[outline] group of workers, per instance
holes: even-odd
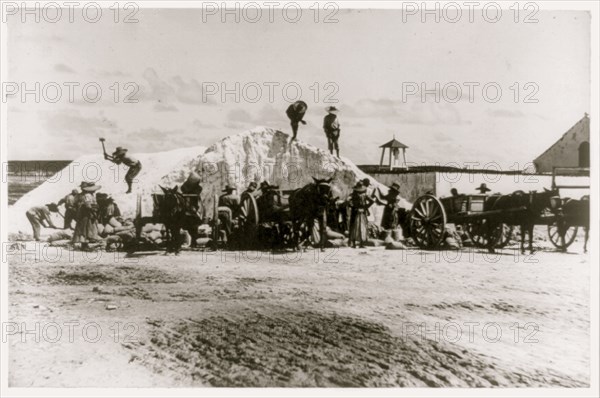
[[[33,230],[33,238],[37,241],[41,240],[41,227],[56,229],[73,230],[72,243],[79,244],[83,247],[101,240],[101,234],[105,234],[112,229],[120,226],[118,219],[121,215],[118,206],[110,195],[96,191],[102,187],[92,182],[83,181],[78,190],[74,189],[58,202],[30,208],[26,213]],[[64,220],[62,228],[56,225],[53,220],[52,213],[56,213],[62,216]],[[64,206],[64,215],[60,211],[59,206]]]
[[[368,224],[369,209],[374,203],[384,206],[384,210],[381,225],[384,230],[393,230],[399,227],[400,217],[403,212],[400,206],[400,184],[394,183],[390,186],[387,194],[383,195],[379,189],[370,189],[370,178],[365,178],[354,186],[351,194],[343,204],[342,208],[351,210],[348,225],[349,242],[351,247],[364,247],[368,237]],[[268,181],[264,181],[259,184],[252,181],[240,196],[234,193],[237,189],[227,184],[218,200],[219,219],[228,235],[232,230],[232,219],[239,214],[241,200],[247,195],[253,195],[257,201],[258,209],[262,219],[272,220],[274,216],[282,206],[279,200],[279,186],[271,185]]]
[[[349,241],[350,247],[363,247],[368,239],[368,224],[369,208],[375,203],[384,207],[381,223],[382,230],[394,230],[400,226],[400,217],[404,209],[400,207],[400,184],[394,183],[389,187],[387,194],[383,195],[378,188],[370,190],[370,181],[367,177],[355,185],[348,201],[350,209],[349,234]]]

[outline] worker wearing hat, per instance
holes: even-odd
[[[482,183],[479,187],[475,188],[482,194],[486,194],[486,193],[491,191],[492,190],[487,187],[486,183]]]
[[[306,123],[303,119],[305,114],[307,110],[307,104],[303,101],[296,101],[287,108],[286,113],[291,122],[292,132],[293,130],[293,136],[290,142],[294,141],[296,139],[299,123],[306,125]]]
[[[384,208],[381,224],[381,227],[385,230],[392,230],[398,228],[399,216],[400,185],[395,181],[389,188],[387,195],[382,195],[379,189],[376,190],[375,201],[380,205],[386,206]]]
[[[258,185],[255,181],[251,181],[253,182],[250,182],[247,188],[242,192],[241,196],[241,200],[243,200],[245,196],[249,195],[251,196],[255,196],[256,198],[257,193]]]
[[[356,247],[357,242],[360,248],[362,248],[367,240],[368,222],[369,207],[375,202],[367,194],[367,189],[361,180],[353,187],[353,191],[350,197],[350,206],[351,208],[350,221],[349,242],[351,247]]]
[[[98,206],[99,210],[98,214],[99,222],[104,225],[109,224],[113,218],[121,217],[121,213],[119,208],[117,204],[114,200],[109,194],[105,193],[98,192],[96,195],[96,199]]]
[[[338,141],[340,134],[340,124],[337,115],[338,110],[335,106],[331,106],[325,109],[328,113],[324,118],[323,126],[328,142],[328,148],[331,154],[333,154],[333,150],[335,149],[337,157],[339,158],[339,148]]]
[[[128,149],[121,147],[117,147],[115,151],[112,156],[105,154],[105,159],[109,160],[114,163],[118,165],[123,164],[130,168],[129,169],[125,177],[125,180],[128,186],[127,194],[132,192],[132,184],[136,176],[141,172],[142,166],[140,161],[127,154]]]
[[[87,247],[88,243],[92,242],[97,242],[101,239],[98,233],[98,206],[94,193],[102,187],[92,182],[82,181],[80,185],[81,193],[78,197],[76,223],[72,241],[75,244],[79,243],[83,249]]]

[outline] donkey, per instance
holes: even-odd
[[[590,204],[589,195],[585,195],[579,200],[574,199],[568,200],[563,204],[561,210],[564,217],[564,221],[567,227],[573,225],[582,226],[585,232],[584,245],[584,252],[587,253],[587,244],[589,236],[590,218]]]
[[[522,191],[516,191],[512,194],[500,196],[493,205],[493,210],[504,210],[507,212],[502,212],[491,221],[487,223],[490,234],[498,227],[498,223],[501,222],[510,225],[519,225],[521,233],[521,241],[520,245],[521,253],[525,254],[525,234],[528,234],[529,240],[529,251],[533,254],[533,230],[536,222],[544,210],[551,207],[551,198],[558,195],[558,190],[545,190],[542,192],[531,191],[528,194]],[[494,252],[494,245],[496,240],[489,237],[490,244],[488,248],[490,252]],[[508,212],[522,207],[523,211]]]
[[[190,246],[195,247],[198,234],[198,228],[201,224],[201,220],[195,208],[187,203],[184,196],[178,190],[178,186],[171,188],[160,187],[165,194],[159,204],[159,209],[160,219],[165,227],[167,236],[166,253],[172,253],[179,254],[183,241],[181,235],[181,230],[183,229],[189,232],[192,241]]]
[[[289,198],[290,214],[292,220],[296,241],[296,247],[299,249],[308,239],[313,230],[315,218],[319,224],[320,239],[319,246],[321,250],[324,250],[326,239],[327,215],[327,210],[332,201],[331,182],[333,178],[325,179],[318,179],[313,177],[313,182],[292,192]]]

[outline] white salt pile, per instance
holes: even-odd
[[[82,180],[93,181],[103,186],[100,191],[110,194],[116,201],[125,217],[134,217],[136,209],[136,195],[142,195],[142,211],[144,215],[152,215],[151,192],[161,192],[159,185],[169,187],[182,184],[193,171],[199,174],[202,180],[203,191],[202,196],[206,208],[211,209],[215,193],[219,195],[226,184],[233,185],[241,193],[250,182],[267,180],[285,190],[295,189],[312,182],[312,178],[333,178],[332,183],[335,195],[341,198],[347,197],[358,180],[369,178],[373,187],[378,187],[385,195],[387,188],[365,174],[346,158],[338,159],[327,151],[302,142],[287,145],[289,135],[268,128],[258,127],[249,131],[228,137],[207,148],[199,146],[149,154],[131,154],[143,164],[142,172],[138,176],[132,194],[125,194],[126,186],[124,179],[127,168],[116,166],[99,155],[89,155],[79,158],[52,178],[24,196],[9,208],[9,233],[32,232],[25,213],[30,207],[57,201],[79,185]],[[378,219],[381,209],[373,205],[372,214]],[[401,206],[410,208],[410,204],[402,199]]]

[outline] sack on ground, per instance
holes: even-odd
[[[48,242],[52,242],[64,240],[70,240],[72,237],[72,232],[69,230],[61,230],[53,233],[49,236],[47,240]]]
[[[364,244],[365,246],[374,247],[378,247],[383,245],[384,243],[383,241],[379,239],[374,239],[373,238],[366,240]]]
[[[109,224],[108,224],[104,226],[104,234],[108,236],[113,234],[114,232],[114,227]]]
[[[386,250],[402,250],[406,249],[406,247],[403,243],[396,241],[392,241],[386,244]]]
[[[326,246],[330,248],[337,248],[344,247],[348,247],[348,244],[346,239],[329,239]]]
[[[344,239],[345,237],[343,234],[332,230],[330,227],[327,227],[326,232],[327,238],[331,240]]]

